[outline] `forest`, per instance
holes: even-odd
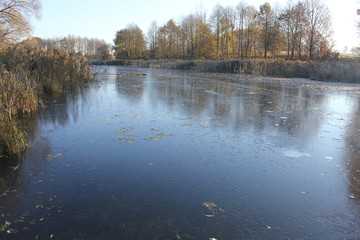
[[[320,0],[300,0],[296,2],[289,2],[285,7],[273,6],[266,2],[257,8],[242,1],[235,7],[227,7],[217,4],[210,15],[202,11],[187,15],[177,22],[173,18],[160,27],[155,20],[151,24],[146,36],[136,24],[130,24],[124,29],[118,31],[114,40],[114,51],[117,59],[176,59],[197,60],[212,59],[216,60],[258,58],[283,58],[289,60],[330,60],[338,57],[338,53],[333,50],[334,44],[332,37],[331,18],[328,7]]]

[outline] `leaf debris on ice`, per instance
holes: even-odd
[[[148,137],[144,139],[147,140],[153,140],[151,141],[157,140],[161,140],[161,138],[159,137]]]

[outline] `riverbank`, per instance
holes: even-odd
[[[334,61],[325,62],[303,61],[289,61],[281,59],[247,59],[245,60],[189,60],[190,61],[182,60],[128,60],[90,61],[89,64],[96,65],[109,65],[134,66],[148,68],[162,68],[175,69],[190,70],[202,72],[231,73],[242,73],[291,78],[307,78],[318,81],[333,82],[360,83],[360,60],[354,59],[349,60],[341,59]]]
[[[26,146],[25,137],[26,133],[19,127],[18,122],[26,116],[35,113],[37,109],[44,107],[43,100],[44,96],[58,93],[66,89],[73,89],[85,82],[91,80],[91,73],[85,58],[74,54],[69,54],[63,51],[57,50],[46,51],[43,49],[30,47],[25,45],[18,44],[10,46],[5,49],[0,50],[0,137],[6,146],[6,152],[10,154],[15,154],[24,150]]]

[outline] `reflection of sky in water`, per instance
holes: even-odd
[[[53,234],[61,239],[151,239],[155,238],[164,239],[207,239],[211,237],[221,239],[338,238],[359,237],[359,150],[358,99],[349,95],[324,93],[304,86],[276,85],[270,81],[249,80],[244,75],[188,74],[184,72],[113,67],[100,68],[96,71],[108,70],[97,78],[102,81],[80,92],[50,100],[48,108],[38,116],[38,124],[32,124],[31,144],[18,171],[3,170],[0,193],[10,190],[18,190],[0,198],[1,223],[12,221],[11,228],[18,230],[15,235],[0,233],[8,239],[25,239],[29,236],[49,238]],[[203,206],[203,202],[213,202],[218,206],[210,210]],[[146,71],[147,77],[135,74]],[[116,74],[121,71],[120,79]]]

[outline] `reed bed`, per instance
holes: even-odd
[[[360,60],[356,59],[352,60],[342,60],[334,62],[318,63],[314,63],[312,67],[311,72],[310,78],[317,80],[324,81],[338,82],[355,83],[360,83]]]
[[[0,53],[0,64],[9,72],[20,74],[27,74],[30,79],[36,83],[37,87],[41,87],[46,91],[60,91],[65,89],[65,88],[77,86],[80,84],[89,80],[91,75],[90,69],[84,57],[74,54],[69,54],[64,51],[56,49],[46,51],[40,48],[32,48],[20,45],[16,45],[8,48]]]
[[[43,106],[43,97],[48,94],[52,94],[67,89],[73,89],[78,86],[91,80],[91,74],[90,69],[84,57],[58,50],[45,51],[44,49],[27,47],[19,44],[10,46],[0,51],[0,143],[5,143],[7,153],[12,154],[18,153],[25,149],[26,145],[24,138],[26,134],[19,126],[18,122],[26,115],[32,114],[39,108]]]
[[[203,72],[234,73],[257,74],[270,76],[294,78],[309,78],[315,80],[337,82],[360,83],[360,59],[339,59],[331,61],[320,62],[314,61],[292,61],[281,59],[256,59],[234,60],[170,60],[158,60],[148,60],[144,61],[132,60],[95,61],[90,64],[109,65],[121,65],[126,66],[130,65],[139,67],[150,68],[161,68],[176,69],[191,70]]]

